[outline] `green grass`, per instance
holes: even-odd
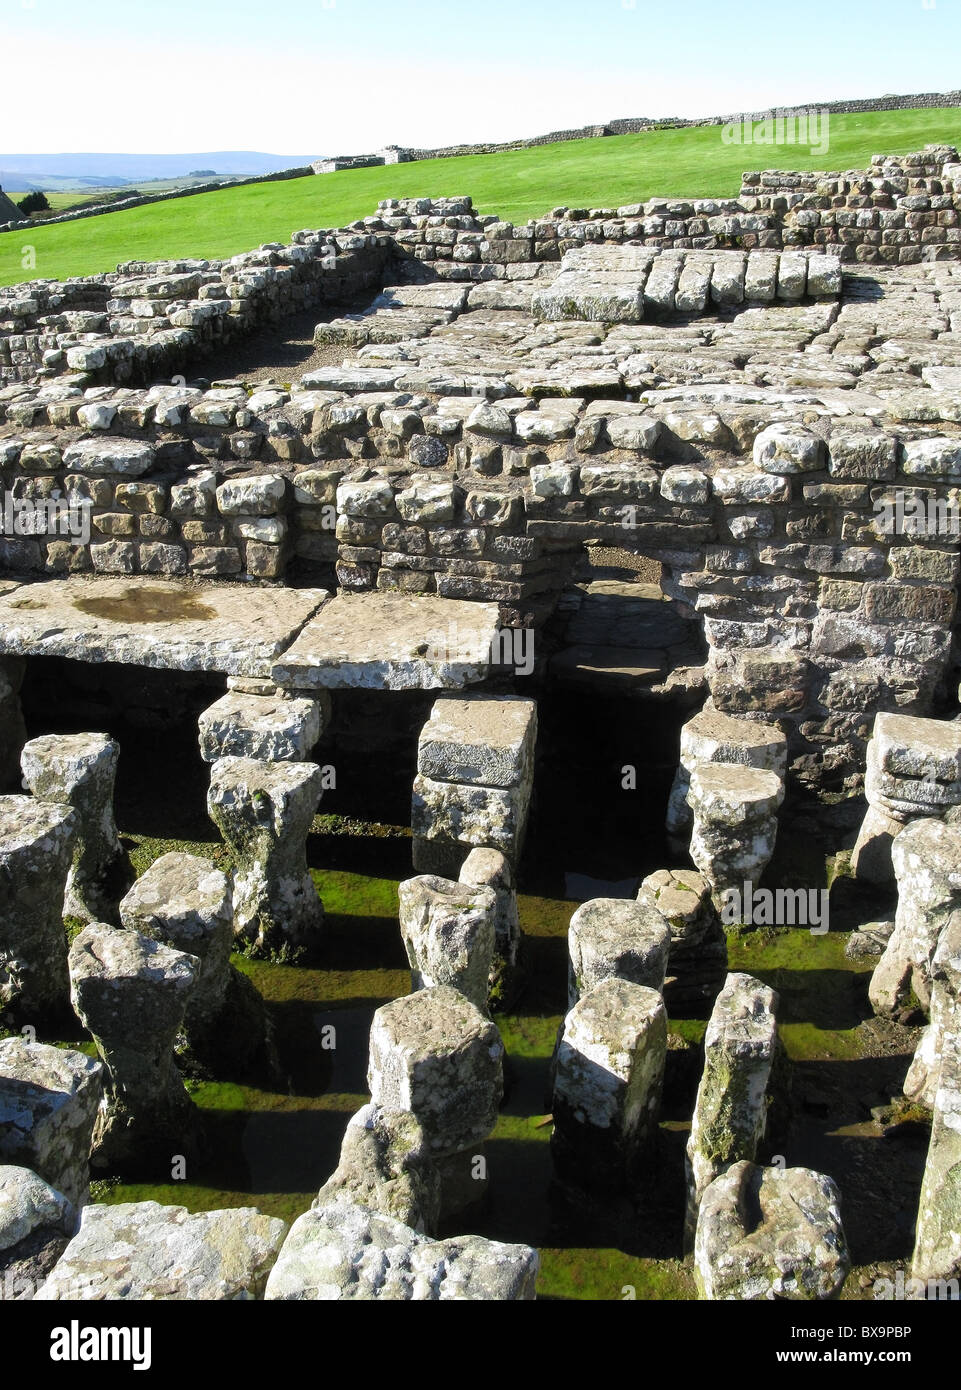
[[[813,156],[803,146],[723,145],[718,127],[700,127],[569,142],[514,151],[359,170],[220,191],[84,220],[0,235],[0,284],[15,284],[27,278],[58,278],[112,271],[120,261],[230,256],[268,241],[287,241],[295,230],[306,227],[335,227],[374,212],[382,197],[471,195],[478,209],[518,222],[546,214],[553,205],[612,207],[657,196],[736,196],[743,170],[774,166],[795,169],[865,168],[874,152],[905,153],[933,142],[961,143],[961,108],[831,115],[829,153]],[[22,267],[22,246],[33,245],[37,260],[32,270]]]

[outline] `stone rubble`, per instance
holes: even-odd
[[[709,1300],[820,1300],[837,1298],[851,1265],[840,1213],[840,1193],[831,1178],[806,1168],[764,1168],[742,1159],[713,1180],[703,1193],[698,1217],[694,1256],[699,1297]]]
[[[491,1301],[533,1300],[538,1267],[538,1254],[528,1246],[504,1244],[471,1234],[433,1242],[394,1219],[359,1205],[341,1204],[309,1210],[295,1221],[268,1279],[265,1296],[267,1300],[445,1301],[450,1300]]]
[[[0,1160],[7,1164],[29,1168],[77,1208],[87,1203],[89,1183],[89,1158],[94,1130],[100,1108],[105,1074],[102,1064],[77,1051],[12,1038],[0,1041]]]

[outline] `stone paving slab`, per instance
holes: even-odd
[[[282,687],[306,690],[320,688],[419,689],[460,688],[485,679],[491,664],[491,647],[500,622],[497,604],[376,592],[357,595],[339,594],[310,621],[290,648],[272,664],[272,679]]]
[[[22,585],[11,592],[0,594],[0,655],[57,656],[85,662],[113,662],[165,669],[220,672],[240,676],[268,678],[274,661],[330,596],[323,589],[286,589],[123,578],[68,578]]]

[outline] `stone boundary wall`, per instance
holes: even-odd
[[[313,172],[311,166],[300,166],[266,175],[212,181],[187,188],[176,189],[150,194],[140,194],[110,203],[87,206],[59,214],[37,219],[29,218],[0,224],[0,233],[52,225],[126,210],[153,203],[226,189],[297,178],[308,176]]]
[[[436,148],[390,147],[400,152],[399,162],[417,162],[425,160],[504,152],[576,140],[640,133],[665,128],[687,128],[723,125],[742,120],[760,121],[778,111],[786,113],[809,111],[839,114],[908,109],[935,109],[961,106],[961,90],[944,93],[926,93],[902,96],[888,96],[827,102],[796,103],[789,107],[770,108],[753,112],[743,111],[699,118],[667,117],[646,117],[626,118],[570,129],[552,131],[543,135],[497,143],[465,144]],[[382,153],[341,157],[317,164],[335,163],[340,167],[368,167],[385,162]],[[315,166],[316,172],[332,172]]]

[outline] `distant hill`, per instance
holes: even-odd
[[[317,154],[279,155],[253,151],[217,151],[174,154],[76,153],[50,154],[0,154],[0,186],[10,191],[25,191],[47,186],[63,189],[97,186],[120,186],[126,183],[185,177],[197,169],[213,169],[218,177],[231,178],[271,173],[307,164]]]

